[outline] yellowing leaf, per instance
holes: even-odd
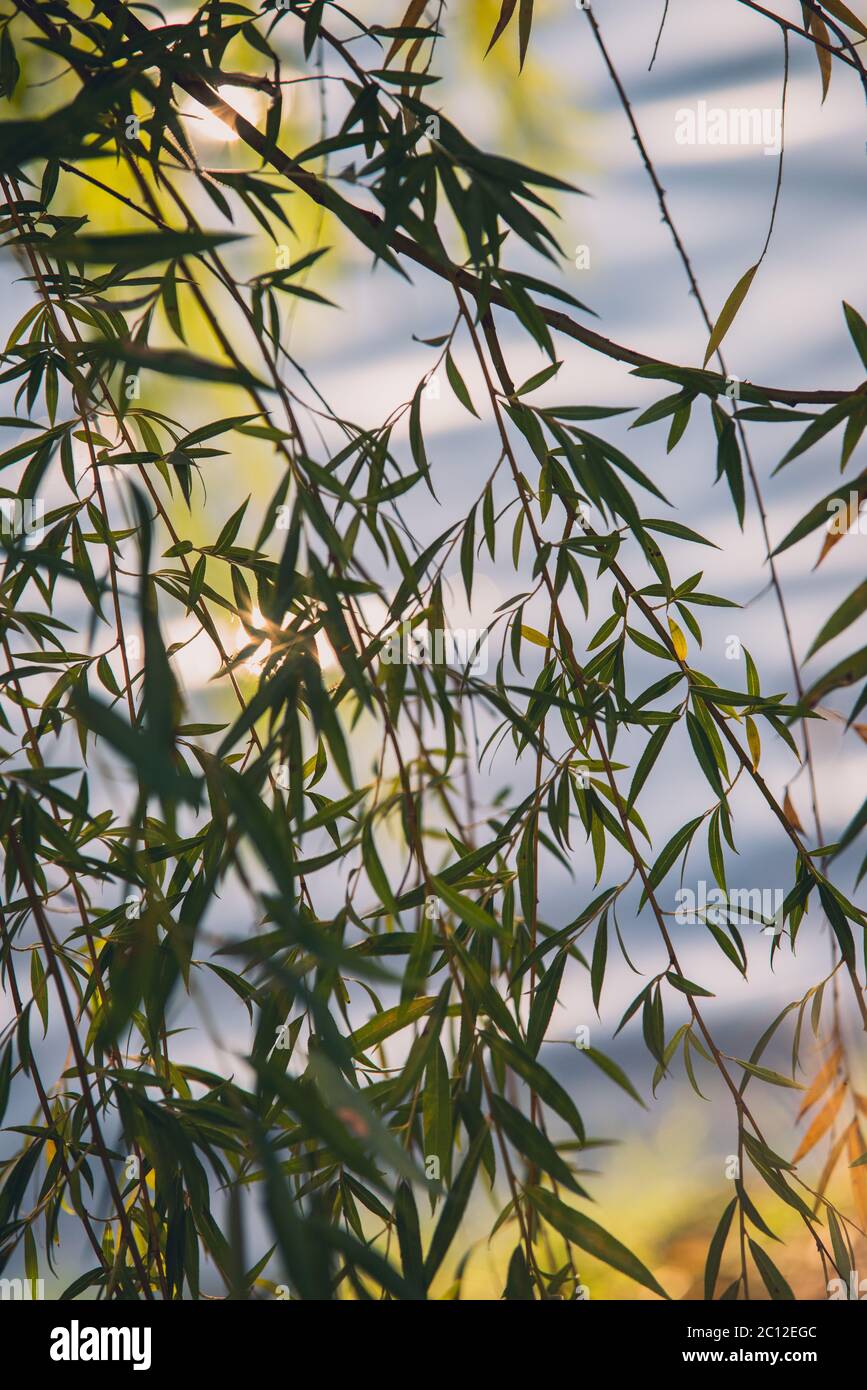
[[[681,629],[675,621],[669,617],[668,624],[674,648],[677,656],[680,661],[686,661],[688,648],[685,637]]]
[[[704,359],[705,366],[722,341],[729,329],[748,292],[758,267],[757,263],[749,269],[740,279],[726,301],[714,326],[709,339]]]
[[[758,729],[754,721],[750,716],[746,716],[746,728],[748,744],[752,759],[753,772],[759,765],[761,754],[761,742]]]
[[[548,638],[534,628],[521,624],[521,630],[522,636],[536,645],[547,648],[553,645]]]
[[[853,11],[840,0],[824,0],[826,10],[865,38],[867,38],[867,28],[861,20],[855,15]]]
[[[827,28],[824,23],[815,12],[810,12],[810,27],[820,41],[814,47],[819,65],[822,82],[822,102],[826,98],[830,83],[833,57],[828,48],[821,45],[830,45],[830,38]]]

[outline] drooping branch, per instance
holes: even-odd
[[[166,49],[165,66],[178,86],[225,122],[248,147],[319,205],[327,209],[333,203],[328,187],[314,173],[302,167],[219,95],[208,83]],[[472,296],[478,302],[510,308],[506,295],[496,287],[484,283],[468,270],[448,260],[437,258],[399,230],[386,231],[384,221],[374,212],[350,204],[350,213],[364,219],[391,250]],[[637,368],[653,368],[674,374],[696,369],[679,366],[618,343],[582,325],[564,311],[537,306],[547,326],[602,355]],[[741,382],[742,398],[788,404],[834,404],[866,388],[862,386],[848,390],[786,388]],[[103,8],[132,39],[152,43],[154,36],[120,0],[103,0]],[[721,373],[703,372],[709,389],[723,394],[727,380]],[[39,24],[32,0],[16,0],[18,6]]]
[[[836,47],[826,42],[817,35],[764,7],[755,0],[737,0],[742,4],[778,25],[784,32],[791,33],[805,39],[815,47],[828,53],[857,72],[867,97],[867,70],[862,63],[856,47],[832,20],[830,16],[822,12],[817,5],[808,2],[804,7],[819,17],[825,25],[839,36],[842,47]]]

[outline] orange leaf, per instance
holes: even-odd
[[[846,520],[844,525],[841,521],[842,512],[830,518],[827,527],[827,532],[821,551],[814,568],[818,567],[833,547],[848,534],[850,528],[858,521],[861,503],[867,495],[867,489],[854,488],[855,497],[850,498],[846,511]]]
[[[846,1083],[841,1083],[837,1090],[813,1119],[792,1160],[793,1164],[797,1164],[819,1141],[831,1125],[842,1103],[846,1093]]]
[[[816,1189],[816,1198],[814,1208],[814,1213],[818,1212],[821,1201],[847,1140],[847,1132],[845,1129],[834,1143],[831,1148]]]
[[[867,1226],[867,1166],[850,1168],[850,1176],[856,1208],[858,1212],[861,1227]],[[851,1163],[862,1155],[865,1149],[865,1145],[859,1123],[856,1118],[848,1130],[848,1156]]]
[[[831,1055],[823,1065],[805,1095],[796,1121],[801,1120],[808,1110],[824,1092],[835,1075],[842,1049],[838,1042]]]
[[[803,833],[803,827],[800,821],[790,796],[788,788],[785,788],[783,810],[787,820],[792,827],[796,830]]]

